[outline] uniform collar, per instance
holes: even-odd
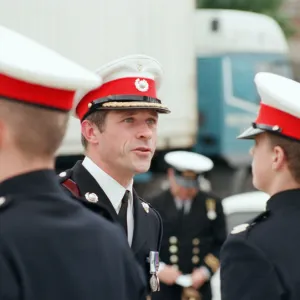
[[[286,190],[278,193],[274,195],[268,200],[267,205],[267,210],[277,210],[288,207],[300,207],[300,189],[292,189],[290,190]]]
[[[46,193],[50,191],[53,192],[62,192],[61,188],[58,181],[55,171],[50,169],[45,169],[24,173],[10,178],[0,183],[0,196],[3,195],[13,194],[32,193],[36,194],[39,193]]]
[[[116,211],[120,208],[121,202],[126,190],[130,190],[130,194],[129,201],[132,201],[132,191],[133,179],[127,188],[126,189],[94,163],[89,157],[85,157],[82,163],[82,164],[87,170],[94,178],[107,196],[111,202],[113,206]]]

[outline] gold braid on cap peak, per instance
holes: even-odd
[[[103,103],[102,106],[105,107],[140,107],[138,106],[149,107],[160,108],[162,109],[169,110],[167,107],[162,105],[163,104],[155,103],[139,102],[136,101],[132,102],[119,102],[115,101],[117,102],[111,102]]]

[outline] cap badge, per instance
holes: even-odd
[[[135,86],[137,89],[138,90],[142,92],[144,92],[148,91],[149,87],[149,83],[144,79],[142,79],[142,80],[138,78],[138,79],[135,80]]]

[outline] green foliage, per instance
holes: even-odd
[[[197,0],[197,8],[220,9],[230,9],[248,11],[265,14],[271,17],[278,22],[287,37],[290,37],[296,33],[296,29],[290,20],[281,10],[282,5],[284,0]]]

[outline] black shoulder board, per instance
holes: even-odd
[[[72,169],[68,169],[58,174],[59,180],[60,184],[61,183],[70,178],[71,178],[73,171]]]
[[[266,211],[265,211],[260,214],[251,221],[247,229],[247,233],[249,233],[252,228],[257,224],[265,220],[269,217],[270,213],[270,211],[268,210]]]

